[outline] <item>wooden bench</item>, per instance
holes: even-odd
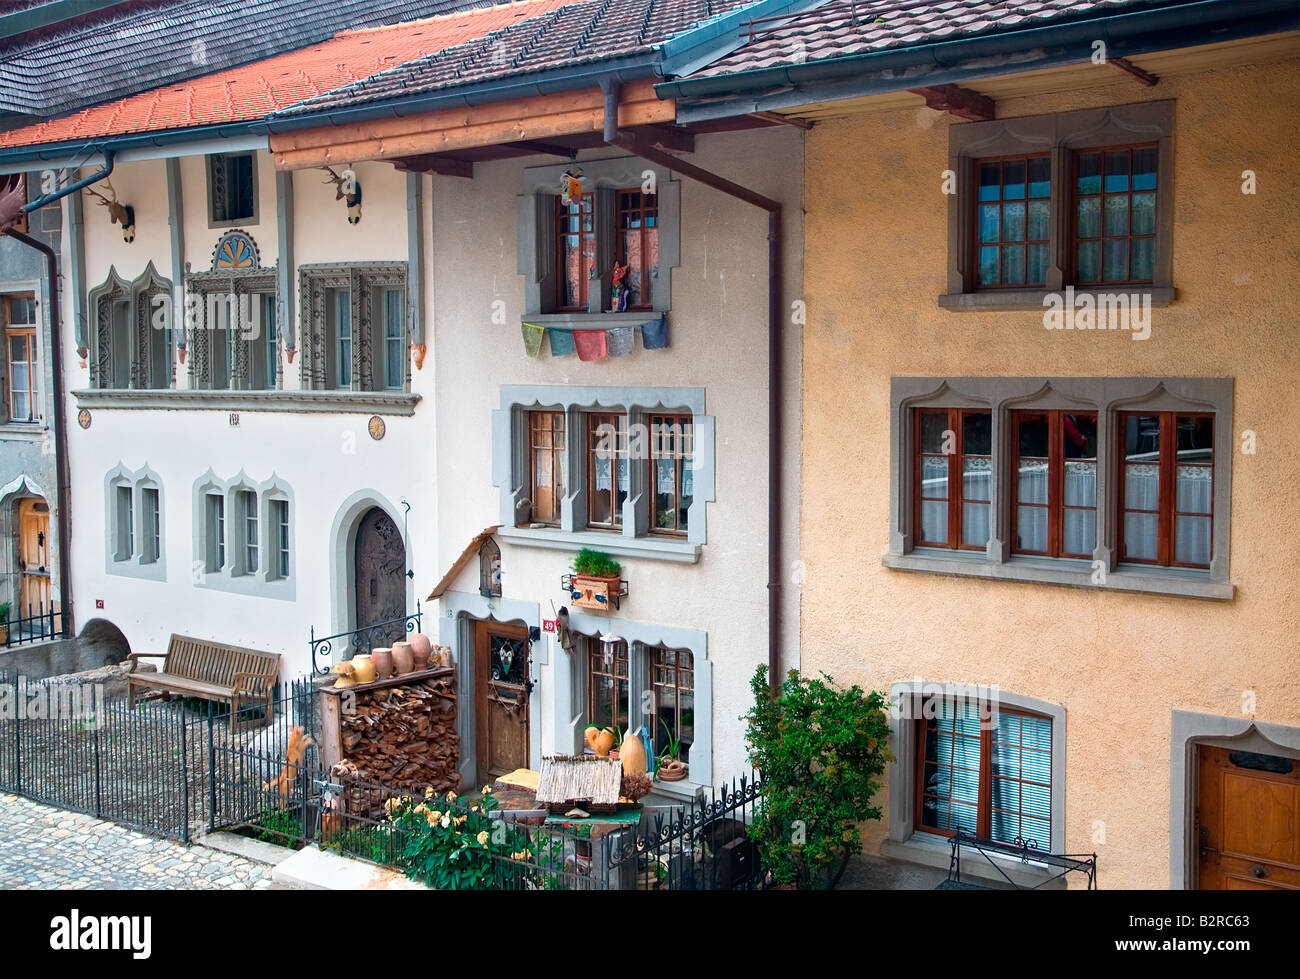
[[[271,722],[273,710],[272,694],[279,670],[281,655],[172,634],[167,653],[131,653],[131,667],[128,671],[129,705],[133,710],[137,699],[137,687],[169,699],[174,694],[230,704],[236,720],[240,711],[252,705],[265,707],[267,724]],[[140,659],[162,659],[156,673],[136,673]]]

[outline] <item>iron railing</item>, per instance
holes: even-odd
[[[325,637],[316,637],[313,625],[309,641],[313,671],[319,675],[329,673],[335,661],[335,649],[339,647],[338,661],[349,659],[356,655],[369,652],[372,648],[391,644],[391,637],[400,638],[408,634],[421,631],[422,613],[420,603],[417,598],[415,611],[405,616],[363,626],[353,630]]]
[[[63,638],[67,638],[69,634],[68,624],[63,612],[51,603],[49,607],[42,601],[34,607],[28,602],[26,615],[13,615],[14,611],[22,611],[11,609],[0,621],[0,629],[7,637],[7,641],[0,644],[12,646]]]
[[[1053,854],[1041,849],[1036,840],[1019,838],[1009,843],[980,838],[964,831],[957,831],[952,838],[949,874],[944,884],[960,886],[964,884],[961,877],[961,857],[963,848],[973,851],[985,860],[1007,884],[1016,889],[1038,889],[1063,878],[1071,872],[1082,873],[1086,879],[1088,889],[1095,890],[1097,886],[1097,854]],[[1036,866],[1043,871],[1043,877],[1031,883],[1016,882],[995,857],[1012,858],[1027,866]]]

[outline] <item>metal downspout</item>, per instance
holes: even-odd
[[[618,129],[619,84],[607,79],[601,85],[604,96],[604,141],[761,209],[768,212],[768,394],[768,464],[769,468],[768,507],[768,665],[770,690],[774,696],[780,684],[780,615],[782,467],[782,387],[783,371],[781,317],[781,227],[782,205],[778,202],[643,142],[636,135]]]

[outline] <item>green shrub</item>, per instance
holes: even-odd
[[[490,819],[488,813],[498,808],[497,800],[485,789],[481,800],[472,800],[449,793],[444,797],[435,797],[431,789],[426,792],[425,801],[416,804],[409,798],[392,798],[385,805],[390,823],[403,837],[399,860],[407,876],[435,888],[456,890],[493,888],[501,885],[505,871],[497,858],[532,860],[535,855],[526,835],[503,822]]]
[[[607,554],[588,548],[583,548],[578,553],[573,562],[572,568],[576,574],[589,577],[619,577],[621,573],[621,565]]]
[[[807,888],[834,888],[852,855],[861,851],[860,822],[881,819],[881,810],[871,802],[879,787],[876,778],[894,758],[887,745],[889,732],[888,697],[880,692],[865,693],[859,686],[838,690],[830,676],[808,679],[792,669],[774,699],[771,695],[766,666],[760,666],[751,681],[755,704],[742,719],[747,721],[746,741],[751,762],[760,771],[763,782],[763,802],[749,830],[775,883]]]
[[[254,839],[282,846],[288,846],[303,834],[298,817],[286,810],[269,809],[264,811],[257,820]]]

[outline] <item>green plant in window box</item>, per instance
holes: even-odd
[[[621,594],[621,565],[606,553],[583,547],[576,555],[572,564],[574,575],[571,580],[570,598],[574,605],[579,607],[602,610],[608,609],[611,597]]]
[[[9,641],[8,628],[8,617],[11,606],[11,602],[0,602],[0,645],[7,645]]]
[[[685,762],[680,760],[681,748],[681,741],[679,736],[670,730],[661,715],[659,719],[665,734],[665,743],[657,759],[655,775],[657,779],[664,781],[678,781],[684,779],[688,772],[688,767]]]
[[[860,823],[883,818],[873,799],[879,788],[877,779],[894,758],[886,743],[890,732],[887,695],[877,691],[865,692],[858,686],[838,689],[830,676],[806,677],[792,669],[774,697],[769,687],[766,666],[760,666],[750,682],[755,704],[744,717],[749,758],[763,779],[762,801],[749,830],[775,883],[805,888],[832,888],[839,882],[851,856],[861,851]]]

